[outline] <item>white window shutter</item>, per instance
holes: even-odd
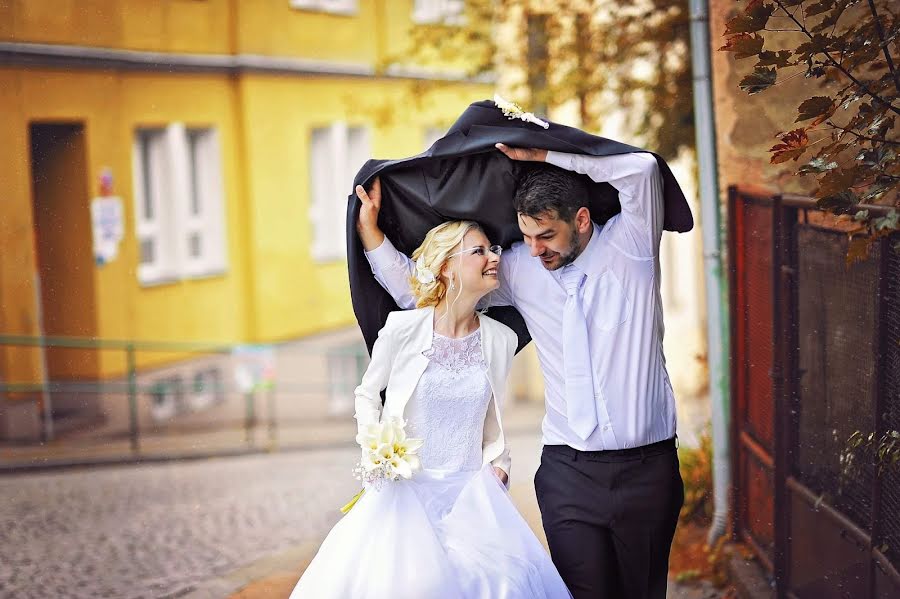
[[[200,276],[223,271],[226,266],[224,223],[224,205],[218,138],[215,129],[192,129],[185,132],[185,146],[187,187],[184,205],[180,212],[183,218],[182,234],[185,251],[183,264],[185,275]]]
[[[167,157],[170,161],[168,183],[169,217],[166,225],[168,244],[173,250],[173,263],[175,272],[179,274],[188,272],[189,254],[190,250],[188,240],[188,221],[190,214],[191,192],[190,156],[188,155],[187,132],[183,123],[171,123],[166,130]]]
[[[169,217],[167,200],[169,193],[168,179],[169,161],[167,156],[166,135],[165,130],[137,130],[135,137],[133,155],[134,196],[136,233],[138,242],[138,263],[137,272],[139,281],[143,284],[150,284],[172,276],[171,246],[166,234]]]
[[[203,157],[201,171],[201,180],[204,184],[204,211],[205,234],[207,242],[205,257],[208,271],[221,272],[227,269],[228,260],[226,226],[226,211],[227,205],[224,190],[221,153],[218,133],[214,128],[205,132],[201,139],[201,148]]]

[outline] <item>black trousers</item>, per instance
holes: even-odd
[[[684,501],[684,486],[680,475],[675,438],[643,447],[620,450],[584,452],[565,446],[545,446],[534,484],[552,559],[575,599],[665,599],[669,554],[680,510]]]

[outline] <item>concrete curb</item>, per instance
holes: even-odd
[[[297,577],[294,582],[299,579],[303,571],[314,556],[318,548],[319,543],[309,542],[291,548],[282,552],[262,558],[250,564],[235,570],[221,577],[209,580],[197,586],[190,592],[180,595],[180,599],[222,599],[235,593],[250,584],[257,583],[280,573]]]

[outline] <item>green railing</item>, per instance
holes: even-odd
[[[143,341],[76,337],[0,335],[0,346],[28,348],[85,350],[93,352],[119,351],[124,353],[125,369],[121,377],[112,377],[108,380],[78,380],[74,381],[48,380],[45,353],[41,355],[42,382],[14,382],[0,380],[0,398],[10,393],[39,395],[43,403],[42,438],[46,442],[54,438],[52,395],[62,393],[89,394],[120,394],[127,396],[128,410],[128,433],[132,455],[141,453],[141,429],[139,415],[139,397],[144,394],[152,395],[160,392],[160,382],[141,386],[137,381],[140,373],[180,364],[205,356],[242,356],[252,366],[254,362],[253,353],[259,351],[275,353],[281,345],[268,345],[157,341]],[[271,445],[277,444],[278,422],[276,411],[275,392],[286,394],[301,394],[319,391],[351,393],[368,359],[362,343],[304,352],[324,355],[330,368],[333,357],[342,358],[353,364],[353,375],[335,383],[334,377],[329,377],[328,386],[278,382],[260,377],[243,386],[217,384],[214,388],[192,387],[195,392],[210,391],[229,395],[242,394],[244,403],[243,429],[246,444],[253,445],[254,431],[260,423],[257,417],[257,397],[262,391],[268,399],[268,434]],[[136,356],[147,353],[161,353],[172,354],[172,359],[160,364],[149,365],[141,369]]]

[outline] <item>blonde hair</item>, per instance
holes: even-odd
[[[416,299],[416,307],[419,308],[437,305],[447,292],[447,286],[440,276],[441,271],[449,256],[460,244],[467,233],[471,230],[483,231],[480,225],[472,221],[448,221],[431,229],[426,236],[424,242],[412,253],[412,258],[417,264],[416,273],[410,279],[411,289]],[[434,279],[430,282],[422,282],[416,275],[419,271],[419,264],[426,273],[430,272]]]

